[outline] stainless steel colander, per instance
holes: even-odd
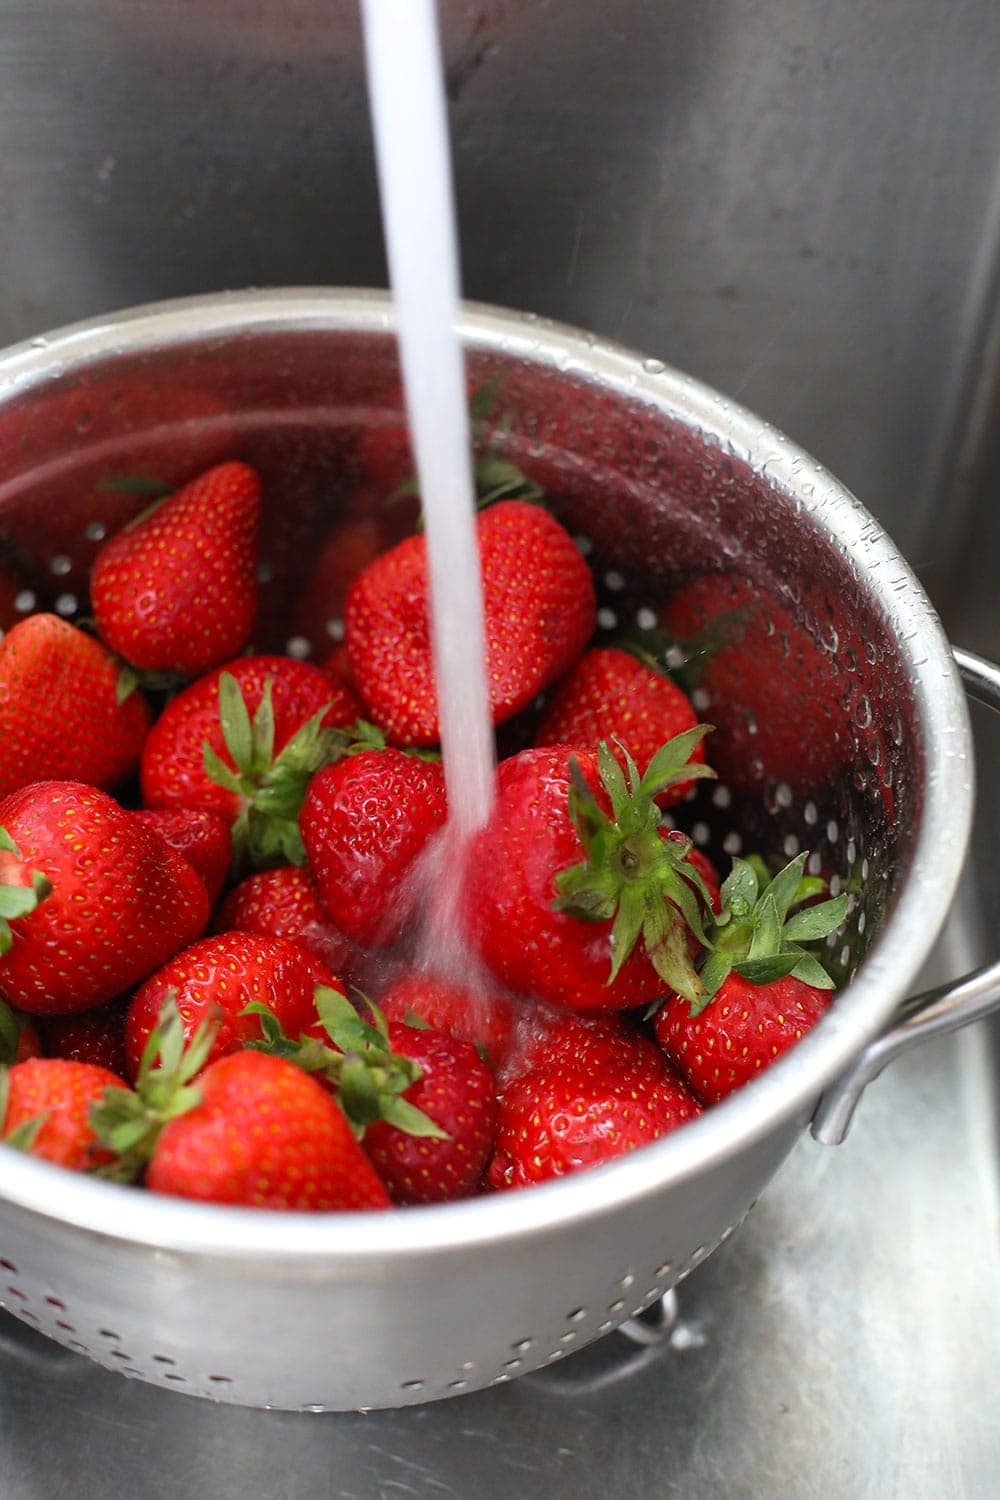
[[[820,723],[829,755],[778,758],[758,710],[743,717],[747,749],[732,775],[679,814],[697,841],[719,855],[754,848],[785,857],[808,847],[814,866],[852,893],[851,914],[829,952],[844,987],[819,1027],[761,1078],[690,1126],[618,1162],[537,1189],[385,1215],[281,1215],[176,1202],[61,1171],[4,1147],[0,1152],[0,1304],[52,1337],[127,1375],[231,1403],[317,1410],[405,1405],[498,1383],[556,1360],[652,1308],[738,1224],[811,1118],[823,1139],[840,1139],[861,1088],[904,1045],[981,1015],[1000,998],[1000,964],[918,1002],[903,1003],[944,919],[962,866],[971,818],[970,736],[961,684],[949,646],[921,589],[877,524],[835,480],[772,428],[684,375],[575,331],[491,308],[467,307],[462,322],[473,386],[492,380],[508,420],[496,440],[541,483],[593,562],[601,593],[601,629],[653,621],[667,595],[698,575],[745,579],[770,606],[771,639],[735,657],[732,698],[765,675],[786,746]],[[389,299],[380,293],[309,290],[189,299],[90,322],[14,348],[0,358],[0,583],[9,579],[7,611],[53,608],[71,618],[86,611],[86,570],[100,540],[144,503],[116,482],[132,474],[179,483],[219,458],[240,456],[260,467],[269,503],[262,563],[261,647],[321,648],[293,622],[324,539],[364,493],[379,440],[398,441],[401,402]],[[1000,707],[1000,673],[967,656],[962,667],[976,694]],[[334,611],[319,632],[338,638]]]

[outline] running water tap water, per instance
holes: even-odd
[[[452,850],[486,821],[492,804],[495,756],[485,668],[482,596],[475,526],[475,507],[464,362],[459,336],[459,266],[444,88],[434,0],[362,0],[370,101],[375,137],[384,231],[396,310],[403,380],[422,503],[431,584],[433,644],[442,752],[448,796]]]

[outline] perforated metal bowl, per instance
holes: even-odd
[[[751,750],[731,778],[679,813],[696,838],[719,853],[752,846],[786,856],[808,846],[818,867],[853,893],[852,911],[830,954],[845,986],[817,1030],[758,1080],[687,1128],[616,1163],[536,1189],[395,1214],[308,1216],[214,1209],[102,1183],[0,1149],[0,1301],[35,1328],[121,1372],[210,1398],[312,1410],[402,1405],[485,1386],[556,1360],[650,1308],[734,1229],[818,1108],[829,1137],[843,1133],[853,1096],[904,1036],[959,1023],[996,1002],[997,967],[934,999],[929,1017],[891,1026],[945,916],[962,864],[971,816],[969,724],[954,658],[922,591],[877,524],[839,484],[771,427],[681,374],[580,333],[507,312],[469,306],[462,320],[473,386],[493,377],[512,423],[504,440],[511,455],[546,486],[560,515],[589,551],[602,591],[602,628],[629,614],[647,621],[686,579],[720,571],[752,582],[775,624],[771,644],[737,666],[736,684],[766,670],[779,717],[825,725],[830,756],[777,768]],[[400,401],[390,303],[382,293],[297,291],[196,299],[131,311],[40,338],[0,357],[0,573],[9,576],[8,614],[47,606],[72,617],[86,609],[86,569],[100,540],[143,503],[107,482],[135,473],[178,483],[219,458],[241,456],[261,468],[268,500],[259,645],[306,647],[294,622],[323,538],[372,479],[372,429],[399,429]],[[999,696],[996,672],[969,659],[965,665],[984,696]],[[746,715],[742,731],[767,746],[766,726]]]

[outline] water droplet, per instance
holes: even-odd
[[[665,373],[666,366],[663,361],[653,358],[647,358],[643,360],[643,368],[646,373],[656,375]]]

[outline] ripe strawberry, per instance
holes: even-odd
[[[125,1024],[125,1038],[130,1077],[137,1077],[141,1058],[168,996],[175,996],[185,1041],[192,1039],[202,1021],[213,1020],[217,1026],[208,1061],[235,1051],[261,1034],[256,1018],[240,1014],[252,1003],[265,1004],[288,1033],[297,1037],[316,1017],[314,994],[318,984],[335,988],[339,982],[314,955],[281,938],[233,931],[205,938],[175,956],[144,983],[131,1002]]]
[[[0,913],[10,901],[32,902],[10,916],[6,935],[0,930],[0,994],[29,1014],[60,1014],[89,1009],[123,993],[203,932],[208,916],[208,900],[203,884],[190,865],[102,791],[75,782],[45,781],[25,787],[0,801],[0,824],[6,831],[0,845]]]
[[[341,1109],[327,1091],[292,1062],[251,1050],[223,1057],[206,1068],[195,1084],[201,1100],[194,1107],[163,1125],[146,1174],[146,1185],[155,1192],[220,1203],[281,1210],[369,1210],[391,1206],[387,1192],[354,1137]]]
[[[204,808],[179,808],[140,810],[133,814],[136,819],[159,834],[167,844],[188,861],[204,883],[211,905],[218,898],[229,871],[231,859],[230,830],[224,818]]]
[[[535,694],[563,673],[580,653],[595,628],[595,598],[589,571],[567,532],[543,508],[521,501],[506,501],[487,509],[478,519],[479,550],[482,568],[487,667],[493,721],[499,724],[530,703]],[[348,596],[345,626],[351,669],[372,718],[396,743],[429,746],[439,739],[430,632],[425,540],[419,536],[408,538],[374,561],[357,579]]]
[[[384,548],[383,530],[377,517],[365,516],[340,520],[330,529],[322,543],[305,584],[299,594],[292,617],[290,633],[308,640],[314,656],[321,657],[329,653],[333,642],[341,637],[331,633],[331,626],[341,631],[347,594],[356,577]]]
[[[352,942],[335,926],[321,901],[311,873],[301,866],[283,866],[254,873],[233,888],[222,903],[214,924],[217,933],[236,930],[285,939],[314,954],[334,973],[347,980],[361,976],[364,958]]]
[[[710,900],[697,870],[684,856],[691,842],[660,837],[660,816],[653,797],[691,771],[707,776],[707,767],[690,767],[687,756],[703,731],[693,730],[662,747],[642,779],[629,763],[629,785],[605,744],[596,755],[564,746],[530,749],[500,763],[497,800],[488,824],[471,840],[462,903],[462,923],[474,949],[504,986],[518,993],[579,1011],[627,1009],[653,1001],[669,985],[693,996],[701,990],[687,947],[690,933],[704,945],[700,905]]]
[[[197,675],[239,653],[250,637],[256,605],[256,545],[261,509],[260,481],[246,464],[231,462],[216,466],[145,512],[104,544],[91,569],[91,600],[99,631],[111,647],[137,668]]]
[[[471,1043],[444,1034],[399,1023],[389,1023],[388,1041],[393,1053],[404,1056],[417,1065],[420,1076],[402,1093],[401,1098],[422,1112],[443,1132],[445,1137],[413,1134],[381,1118],[368,1126],[363,1136],[363,1147],[396,1204],[444,1202],[471,1195],[478,1186],[492,1149],[496,1120],[496,1085],[492,1074]]]
[[[91,1106],[102,1100],[107,1087],[122,1087],[122,1079],[106,1069],[91,1064],[55,1058],[32,1058],[7,1070],[0,1094],[0,1133],[5,1141],[47,1161],[75,1170],[86,1170],[111,1160],[111,1154],[100,1148],[90,1121]]]
[[[853,755],[853,743],[837,712],[842,691],[836,662],[771,594],[737,574],[699,575],[681,587],[661,614],[662,623],[673,636],[686,640],[696,653],[688,670],[706,698],[705,713],[716,727],[711,756],[721,778],[736,789],[757,789],[768,779],[786,782],[796,790],[817,787],[837,771],[846,756]]]
[[[194,807],[217,813],[233,827],[233,850],[237,862],[266,863],[303,860],[296,818],[306,786],[315,769],[334,753],[335,738],[328,732],[353,723],[361,708],[355,697],[312,665],[282,656],[250,656],[234,661],[194,682],[169,703],[147,739],[141,762],[142,796],[147,808]]]
[[[792,1046],[811,1028],[829,1006],[832,982],[809,946],[835,931],[847,913],[848,895],[816,902],[825,882],[803,874],[808,855],[801,853],[771,879],[762,861],[736,859],[721,891],[721,911],[708,926],[712,950],[702,969],[703,994],[692,1001],[669,995],[653,1022],[657,1040],[702,1100],[714,1103],[745,1083]]]
[[[625,1017],[618,1013],[584,1013],[540,1005],[522,1008],[507,1044],[497,1075],[501,1093],[505,1092],[514,1081],[560,1057],[576,1065],[585,1066],[591,1049],[596,1049],[598,1063],[619,1055],[621,1068],[626,1070],[634,1056],[632,1045],[635,1032]]]
[[[31,782],[68,776],[109,790],[135,769],[152,719],[147,702],[137,690],[119,700],[121,665],[99,642],[53,614],[37,614],[21,620],[0,642],[0,796]]]
[[[381,1010],[390,1022],[414,1022],[412,1017],[434,1030],[470,1043],[480,1050],[491,1067],[496,1068],[509,1047],[517,1013],[514,1002],[502,995],[410,970],[394,978],[379,1000]]]
[[[124,1030],[128,999],[123,997],[106,1003],[89,1011],[62,1016],[39,1017],[38,1024],[45,1055],[99,1066],[124,1079],[129,1076],[125,1049]]]
[[[788,975],[757,985],[733,971],[704,1009],[692,1014],[690,1003],[676,995],[669,997],[655,1017],[654,1028],[658,1042],[697,1095],[707,1103],[715,1103],[742,1086],[798,1042],[812,1028],[830,1006],[831,993]]]
[[[389,946],[399,937],[407,917],[405,881],[429,839],[444,826],[447,810],[442,765],[388,747],[352,755],[317,772],[309,785],[299,819],[304,849],[322,899],[337,927],[364,946]]]
[[[498,1189],[526,1186],[609,1160],[651,1142],[699,1115],[701,1106],[651,1042],[637,1034],[616,1033],[603,1044],[600,1031],[589,1031],[585,1048],[578,1057],[570,1044],[557,1048],[509,1086],[501,1097],[495,1151],[488,1170],[488,1183]]]
[[[602,739],[609,742],[624,769],[624,757],[614,742],[620,741],[639,764],[646,765],[662,743],[698,725],[698,716],[685,694],[669,678],[628,652],[612,646],[587,651],[556,687],[548,703],[535,736],[535,745],[567,744],[595,750]],[[665,808],[683,799],[696,783],[682,780],[658,795],[657,804]],[[699,764],[705,760],[703,745],[699,743],[692,752],[691,760]]]

